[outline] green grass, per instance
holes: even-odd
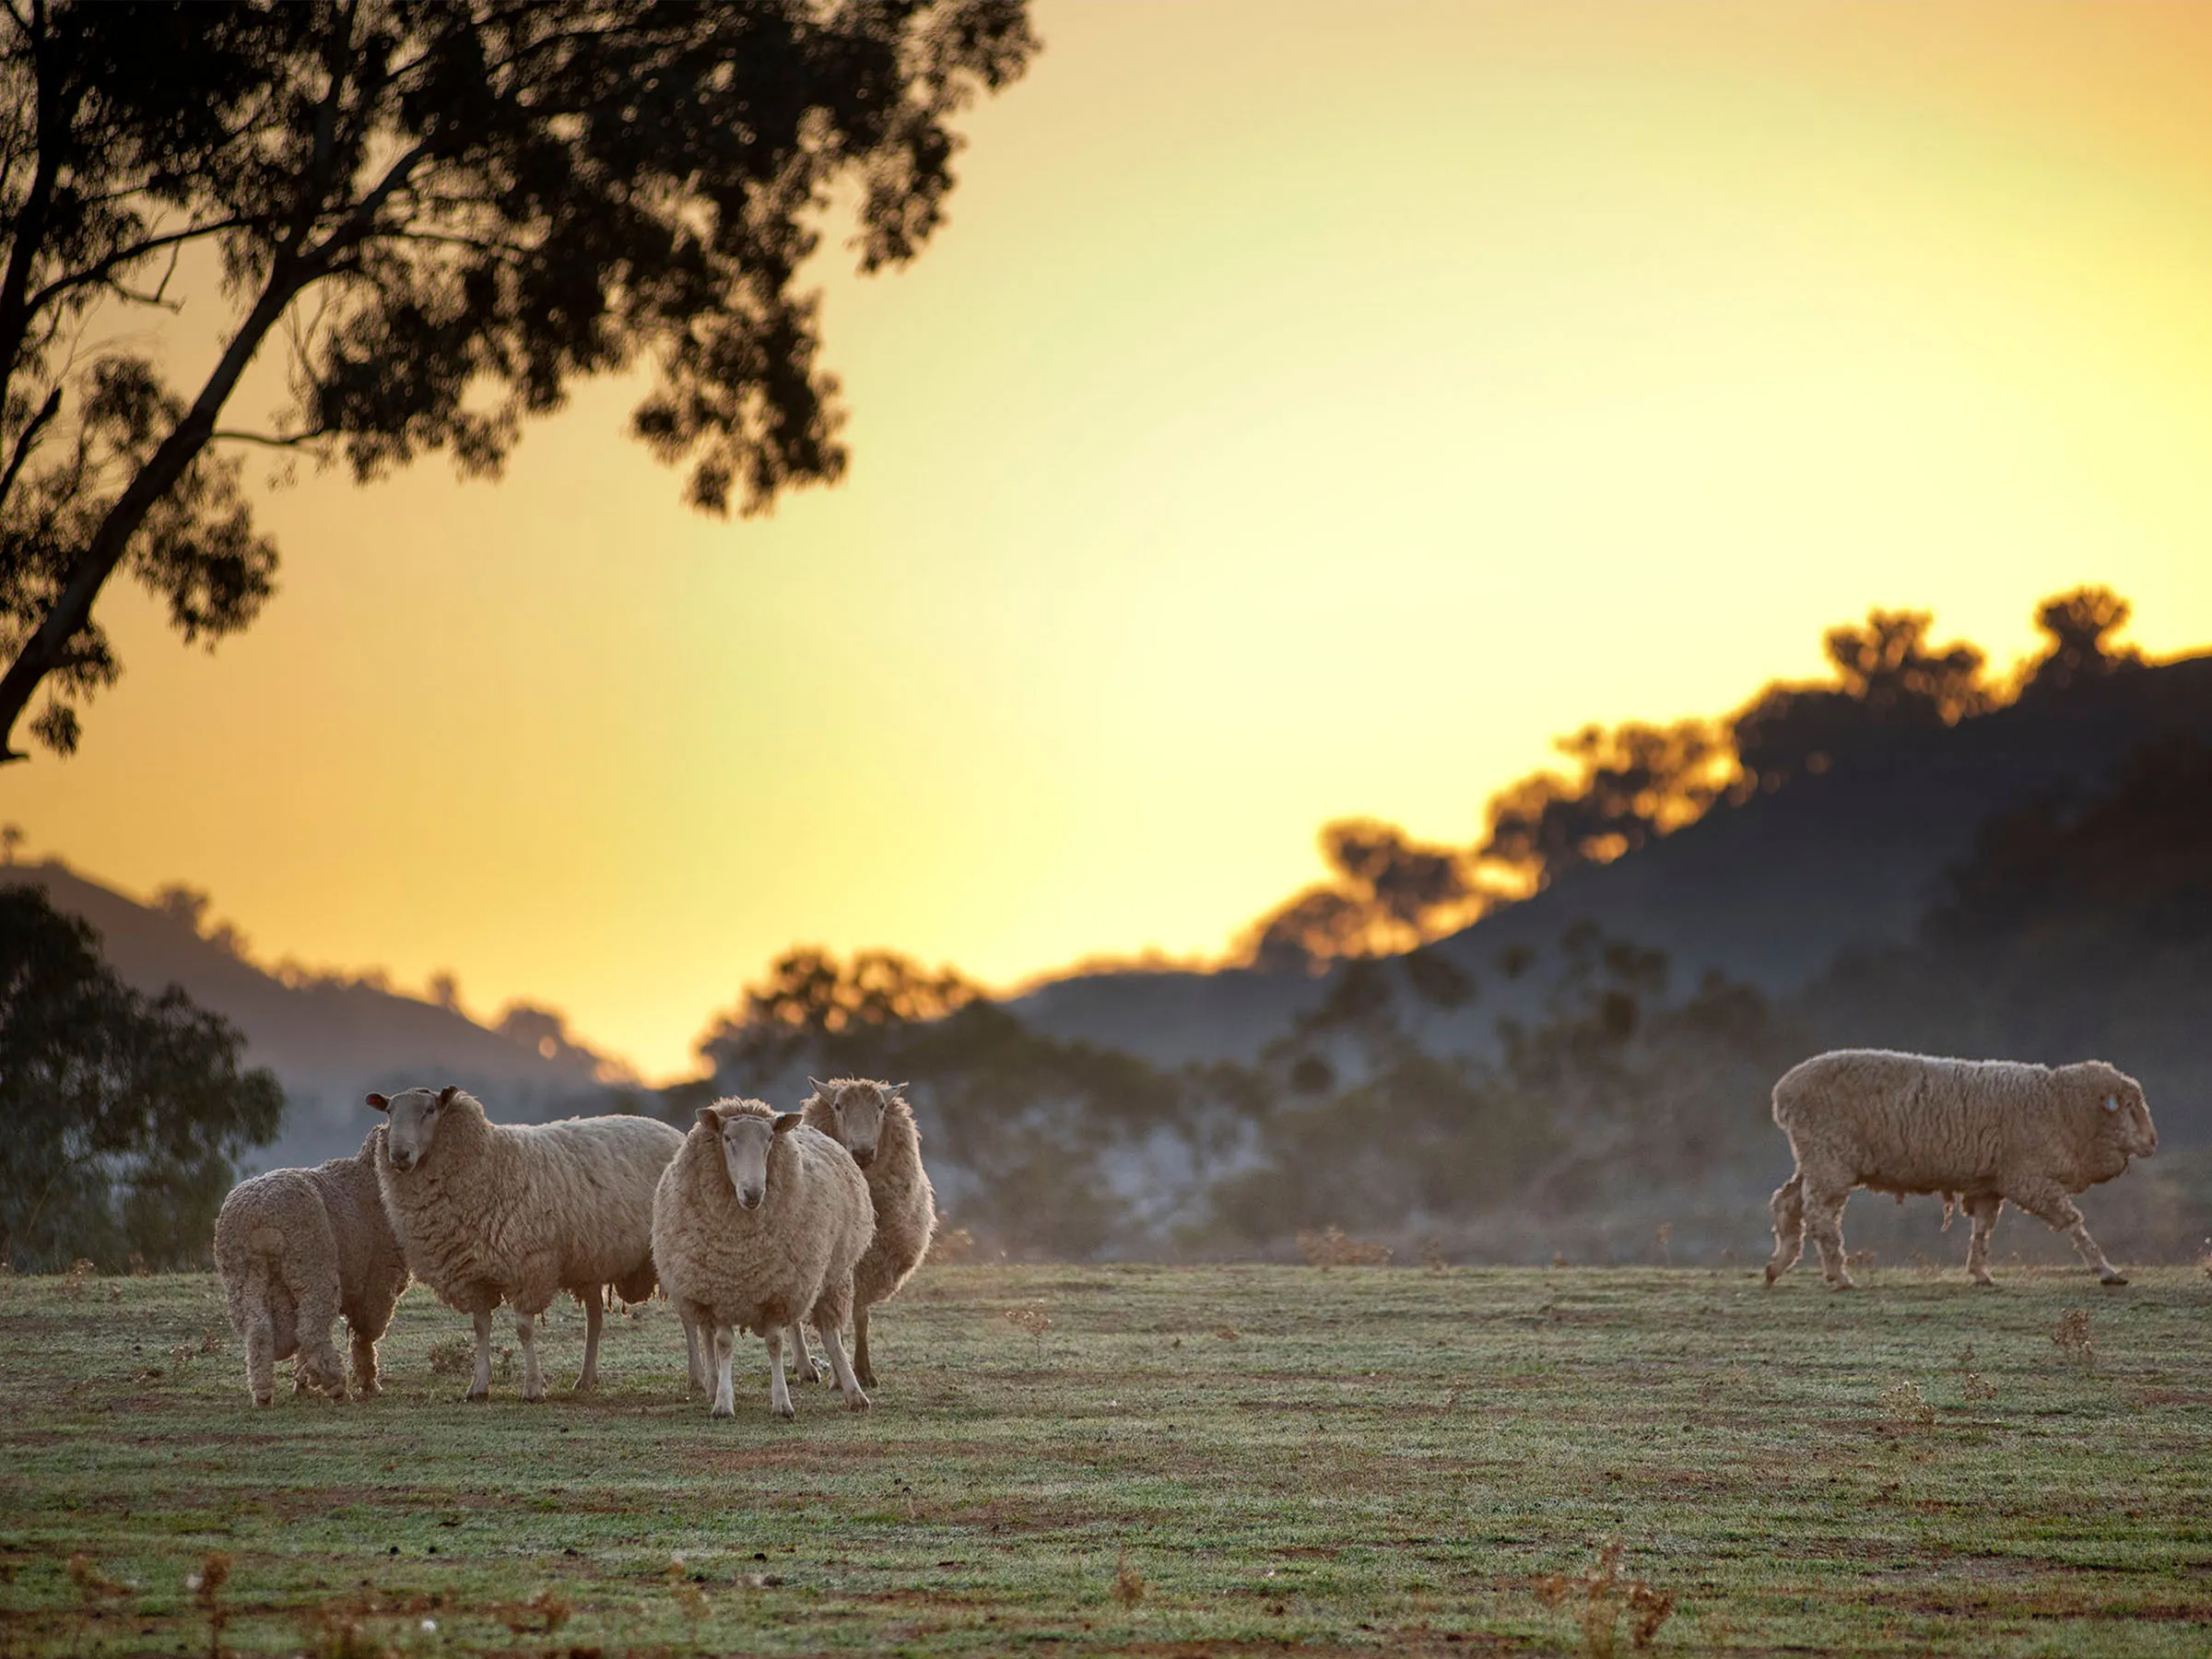
[[[477,1407],[428,1358],[467,1325],[413,1291],[384,1346],[391,1392],[366,1406],[288,1396],[256,1413],[211,1277],[0,1278],[0,1655],[210,1652],[209,1620],[184,1581],[213,1551],[229,1558],[220,1646],[240,1653],[916,1653],[1586,1652],[1575,1608],[1542,1599],[1546,1576],[1582,1574],[1609,1537],[1622,1541],[1621,1572],[1677,1599],[1655,1651],[2197,1655],[2212,1648],[2212,1279],[2194,1267],[2144,1270],[2131,1288],[2105,1291],[2080,1272],[2012,1269],[2000,1291],[1973,1292],[1959,1274],[1879,1268],[1853,1296],[1830,1294],[1806,1269],[1768,1292],[1749,1270],[965,1266],[927,1269],[881,1317],[877,1409],[851,1416],[827,1390],[802,1389],[795,1425],[771,1418],[759,1347],[747,1344],[735,1422],[685,1399],[679,1327],[664,1307],[610,1324],[598,1396],[524,1406],[511,1379]],[[571,1308],[546,1336],[556,1385],[573,1379],[583,1325]],[[2087,1309],[2093,1358],[2067,1355],[2052,1337],[2068,1310]],[[1051,1321],[1032,1335],[1006,1317],[1028,1308]]]

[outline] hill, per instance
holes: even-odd
[[[559,1043],[552,1056],[446,1007],[393,992],[368,981],[329,975],[281,980],[174,915],[146,905],[52,861],[0,866],[0,883],[41,886],[56,909],[81,917],[100,934],[102,955],[127,983],[150,994],[181,983],[195,1003],[234,1021],[247,1035],[247,1064],[270,1067],[284,1087],[288,1104],[280,1138],[257,1157],[263,1168],[311,1163],[357,1147],[371,1121],[361,1097],[435,1078],[462,1085],[500,1101],[502,1118],[537,1120],[603,1107],[609,1090],[598,1080],[595,1056]]]
[[[2130,752],[2175,735],[2212,735],[2212,656],[2199,656],[2077,684],[1947,725],[1883,731],[1835,754],[1825,771],[1805,771],[1605,864],[1573,870],[1531,899],[1503,907],[1429,948],[1472,979],[1473,999],[1420,1015],[1415,1034],[1432,1050],[1485,1053],[1498,1017],[1529,1018],[1541,1008],[1557,977],[1541,968],[1576,923],[1665,954],[1678,986],[1714,972],[1778,998],[1795,994],[1844,954],[1907,943],[1935,896],[1939,876],[1966,854],[1984,823],[2055,787],[2098,788]],[[1119,971],[1080,974],[1040,985],[1007,1006],[1042,1034],[1122,1049],[1164,1065],[1218,1059],[1249,1060],[1325,998],[1348,970],[1341,965],[1321,978],[1297,971]],[[1500,965],[1524,957],[1539,971],[1508,975]]]

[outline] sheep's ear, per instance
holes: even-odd
[[[698,1109],[697,1118],[700,1124],[718,1132],[721,1125],[720,1114],[713,1106],[703,1106]]]
[[[388,1112],[391,1102],[387,1097],[380,1093],[371,1092],[366,1096],[366,1103],[373,1109],[381,1112]]]
[[[779,1135],[784,1135],[799,1126],[803,1122],[803,1114],[787,1112],[778,1114],[773,1121],[773,1134]]]
[[[833,1101],[836,1098],[836,1091],[830,1087],[808,1076],[807,1081],[817,1096],[826,1100]]]
[[[448,1085],[441,1090],[438,1097],[438,1104],[441,1109],[448,1105],[460,1091],[457,1086]]]
[[[903,1096],[904,1092],[910,1086],[908,1082],[903,1081],[888,1086],[889,1093],[892,1097]]]

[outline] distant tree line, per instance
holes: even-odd
[[[2132,614],[2129,603],[2104,586],[2086,586],[2041,602],[2034,616],[2047,646],[2004,684],[1987,677],[1984,653],[1971,643],[1933,644],[1930,612],[1871,610],[1864,623],[1830,629],[1822,642],[1834,674],[1828,683],[1769,685],[1732,714],[1719,719],[1586,727],[1557,742],[1573,771],[1537,771],[1491,796],[1485,836],[1467,847],[1417,842],[1395,826],[1369,818],[1325,825],[1320,843],[1331,874],[1254,922],[1239,947],[1241,959],[1264,969],[1316,971],[1346,958],[1392,955],[1460,929],[1494,906],[1544,888],[1579,867],[1607,863],[1697,821],[1717,805],[1778,788],[1801,771],[1818,774],[1905,731],[1951,725],[2018,701],[2042,700],[2088,681],[2141,667],[2139,653],[2110,642]]]

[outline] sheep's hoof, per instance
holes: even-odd
[[[273,1403],[273,1394],[258,1394],[253,1396],[253,1403],[256,1407],[269,1407]]]
[[[772,1405],[771,1408],[773,1413],[777,1418],[786,1420],[794,1420],[796,1415],[795,1408],[788,1403]]]
[[[1843,1277],[1830,1280],[1830,1288],[1838,1292],[1852,1290],[1857,1288],[1855,1281],[1847,1277]]]
[[[1975,1288],[1996,1288],[1996,1282],[1992,1276],[1985,1274],[1980,1274],[1972,1277],[1971,1283]]]
[[[481,1389],[472,1389],[465,1396],[465,1403],[488,1403],[489,1396],[488,1387]]]
[[[827,1383],[831,1378],[831,1369],[826,1360],[817,1358],[811,1360],[802,1376],[803,1380],[809,1381],[818,1383]]]
[[[580,1377],[574,1385],[572,1392],[578,1394],[583,1394],[594,1393],[596,1389],[596,1379],[592,1377]]]
[[[357,1391],[359,1397],[364,1400],[381,1395],[384,1392],[379,1382],[371,1381],[359,1386]]]
[[[856,1366],[854,1374],[860,1384],[865,1388],[873,1388],[877,1382],[877,1379],[871,1369]]]
[[[2109,1286],[2126,1286],[2130,1281],[2126,1276],[2114,1270],[2100,1274],[2100,1283]]]
[[[1765,1270],[1765,1283],[1768,1287],[1771,1287],[1786,1270],[1769,1265]]]
[[[847,1409],[853,1412],[864,1412],[871,1409],[871,1402],[865,1394],[857,1390],[844,1396],[844,1403]]]
[[[717,1404],[711,1408],[711,1418],[722,1419],[734,1418],[735,1415],[735,1408]]]

